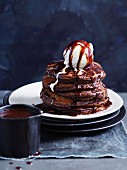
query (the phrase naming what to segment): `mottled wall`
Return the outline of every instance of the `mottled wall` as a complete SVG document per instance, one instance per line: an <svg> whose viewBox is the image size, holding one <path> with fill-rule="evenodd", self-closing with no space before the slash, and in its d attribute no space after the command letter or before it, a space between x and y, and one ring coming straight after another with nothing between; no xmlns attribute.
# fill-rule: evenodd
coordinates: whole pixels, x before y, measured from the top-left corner
<svg viewBox="0 0 127 170"><path fill-rule="evenodd" d="M78 39L83 39L94 44L95 52L95 60L102 65L107 74L105 81L106 85L116 91L127 91L127 0L45 0L0 0L0 89L14 89L24 84L41 80L44 73L44 69L47 63L56 60L62 59L63 48L71 41Z"/></svg>

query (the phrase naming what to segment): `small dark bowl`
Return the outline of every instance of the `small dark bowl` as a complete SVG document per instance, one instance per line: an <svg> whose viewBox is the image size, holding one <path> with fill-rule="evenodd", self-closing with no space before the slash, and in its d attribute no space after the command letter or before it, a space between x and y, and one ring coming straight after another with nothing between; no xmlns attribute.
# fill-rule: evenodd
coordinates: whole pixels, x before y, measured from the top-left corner
<svg viewBox="0 0 127 170"><path fill-rule="evenodd" d="M28 157L32 155L33 155L39 151L40 141L40 131L41 115L41 111L37 108L33 106L21 104L13 104L15 105L10 105L4 106L0 108L0 156L6 157L21 158ZM31 115L28 117L10 118L1 116L5 110L15 110L15 109L19 110L20 108L20 112L23 110L28 111Z"/></svg>

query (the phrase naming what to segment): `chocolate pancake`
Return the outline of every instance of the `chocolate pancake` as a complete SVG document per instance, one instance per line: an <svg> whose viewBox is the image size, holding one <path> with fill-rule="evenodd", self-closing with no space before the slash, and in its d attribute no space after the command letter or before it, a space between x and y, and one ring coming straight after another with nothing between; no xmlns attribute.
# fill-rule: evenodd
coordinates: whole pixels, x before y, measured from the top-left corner
<svg viewBox="0 0 127 170"><path fill-rule="evenodd" d="M55 88L54 86L55 91L62 92L70 91L74 91L78 89L78 90L83 89L81 90L85 89L83 90L90 89L94 89L95 84L91 83L92 84L82 84L72 83L68 84L65 82L62 83L58 82L58 84L56 84ZM53 77L48 76L44 76L43 79L43 84L44 88L50 89L48 88L50 88L50 84L55 82L57 80Z"/></svg>

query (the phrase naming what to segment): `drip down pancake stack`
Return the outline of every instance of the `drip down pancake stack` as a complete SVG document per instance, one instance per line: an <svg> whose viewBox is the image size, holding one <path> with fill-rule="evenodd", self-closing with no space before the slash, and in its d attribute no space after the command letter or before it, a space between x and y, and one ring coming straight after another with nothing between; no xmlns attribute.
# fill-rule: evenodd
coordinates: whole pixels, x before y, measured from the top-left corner
<svg viewBox="0 0 127 170"><path fill-rule="evenodd" d="M40 96L43 102L43 111L55 114L75 116L81 114L93 114L100 111L107 109L111 104L107 93L107 89L102 82L106 75L99 63L93 61L94 58L93 53L93 48L92 44L87 42L83 40L76 40L69 44L64 50L63 57L64 55L64 60L55 62L47 65L46 74L43 78L42 83L42 90Z"/></svg>

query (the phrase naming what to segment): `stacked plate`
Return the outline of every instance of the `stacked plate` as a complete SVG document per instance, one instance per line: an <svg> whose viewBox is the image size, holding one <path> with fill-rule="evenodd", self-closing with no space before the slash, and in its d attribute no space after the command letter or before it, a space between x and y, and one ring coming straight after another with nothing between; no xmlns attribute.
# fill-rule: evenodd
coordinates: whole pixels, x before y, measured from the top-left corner
<svg viewBox="0 0 127 170"><path fill-rule="evenodd" d="M123 105L123 101L121 97L116 93L108 88L108 94L112 103L112 104L108 109L93 114L85 115L70 116L64 115L59 115L47 113L42 113L42 129L46 130L47 131L54 132L67 133L92 132L97 131L111 127L117 124L124 118L125 114L125 109ZM25 104L36 105L41 103L42 102L39 96L40 96L40 92L42 87L42 83L41 82L38 82L30 84L24 86L5 96L4 100L4 104Z"/></svg>
<svg viewBox="0 0 127 170"><path fill-rule="evenodd" d="M82 132L89 132L96 131L108 128L113 126L117 124L124 118L125 114L125 109L123 106L122 108L108 115L102 116L97 118L93 118L80 120L63 119L45 118L43 116L42 121L42 128L45 130L55 132L71 133Z"/></svg>

